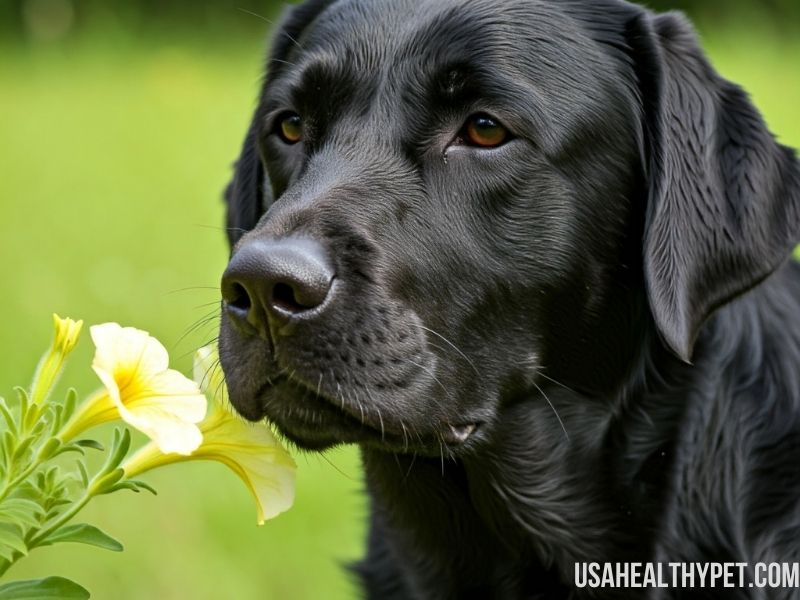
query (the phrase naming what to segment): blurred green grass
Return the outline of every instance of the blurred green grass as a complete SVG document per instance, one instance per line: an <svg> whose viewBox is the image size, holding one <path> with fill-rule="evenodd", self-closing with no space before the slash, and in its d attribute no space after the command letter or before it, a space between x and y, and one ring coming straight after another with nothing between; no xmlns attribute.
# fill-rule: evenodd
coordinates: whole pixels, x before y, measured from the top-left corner
<svg viewBox="0 0 800 600"><path fill-rule="evenodd" d="M25 384L50 338L52 311L95 323L111 320L147 329L164 342L179 368L188 373L192 351L215 336L216 319L179 341L189 327L216 312L218 278L227 260L221 194L254 106L263 42L255 36L249 46L206 47L200 38L178 43L155 39L117 45L101 38L66 49L6 49L0 60L0 113L3 117L0 151L0 280L4 282L0 313L6 317L0 332L0 395L9 396L13 385ZM325 458L298 456L297 506L287 514L259 528L253 503L243 485L221 465L201 463L171 467L149 477L159 491L159 498L124 494L99 499L84 516L122 540L127 550L118 555L76 545L39 551L8 574L16 578L58 573L85 584L97 598L152 599L350 598L354 594L339 564L359 557L365 511L355 451L349 448ZM86 334L64 378L84 393L98 386L89 368L92 347Z"/></svg>
<svg viewBox="0 0 800 600"><path fill-rule="evenodd" d="M0 259L0 316L0 395L9 395L12 386L26 383L51 334L50 312L95 323L111 320L147 329L166 343L178 367L188 372L192 350L214 337L218 279L226 261L221 195L250 116L256 92L263 45L259 31L250 38L231 39L184 36L122 37L96 32L78 42L49 47L19 45L0 47ZM124 541L126 552L117 555L78 545L40 550L8 574L17 578L56 574L72 577L91 589L95 598L200 600L273 598L316 599L352 598L356 594L340 564L359 556L363 543L366 509L356 451L344 448L325 457L299 456L297 506L260 529L255 524L255 509L245 489L233 475L217 465L200 463L167 468L149 478L160 492L158 498L125 494L99 500L84 516ZM705 45L721 72L749 90L782 143L800 147L800 84L798 36L776 36L755 26L738 31L708 32ZM67 374L68 382L86 393L98 385L89 369L90 343L84 338ZM198 321L199 331L180 337Z"/></svg>

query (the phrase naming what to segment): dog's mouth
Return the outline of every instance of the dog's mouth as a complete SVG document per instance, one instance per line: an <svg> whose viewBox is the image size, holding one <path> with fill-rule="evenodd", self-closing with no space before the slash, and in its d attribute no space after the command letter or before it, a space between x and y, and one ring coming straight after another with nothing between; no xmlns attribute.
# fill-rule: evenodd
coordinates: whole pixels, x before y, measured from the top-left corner
<svg viewBox="0 0 800 600"><path fill-rule="evenodd" d="M396 417L384 414L373 405L360 402L343 390L332 397L286 373L269 379L256 393L246 416L253 420L266 419L277 427L279 432L301 449L321 451L337 445L353 443L364 444L395 452L439 453L466 445L481 427L479 422L431 423L423 429ZM237 402L232 398L235 407Z"/></svg>

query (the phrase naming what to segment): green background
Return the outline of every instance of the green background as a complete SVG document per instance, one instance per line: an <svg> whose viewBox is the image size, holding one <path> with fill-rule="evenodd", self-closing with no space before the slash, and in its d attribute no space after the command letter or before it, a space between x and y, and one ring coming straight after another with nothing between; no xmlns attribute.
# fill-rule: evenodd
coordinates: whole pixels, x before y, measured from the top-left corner
<svg viewBox="0 0 800 600"><path fill-rule="evenodd" d="M188 373L192 351L215 337L218 280L226 261L221 195L254 105L268 22L225 3L173 3L170 10L149 14L146 2L122 4L37 0L3 5L0 48L0 282L0 395L9 396L14 385L26 384L51 335L50 313L84 319L89 324L112 320L146 329L165 342L177 367ZM41 549L9 572L10 578L65 575L87 586L97 599L332 599L356 596L341 564L358 557L362 549L366 508L356 451L346 448L321 456L298 455L297 503L290 512L259 528L250 495L235 476L217 464L198 463L169 467L147 478L159 491L158 497L125 493L97 500L84 517L122 540L127 549L119 555L77 545ZM793 13L778 18L758 12L758 4L742 2L744 9L720 16L701 11L699 27L707 50L723 74L747 87L781 142L800 147L800 27ZM85 335L64 380L86 394L99 384L90 370L91 344ZM242 2L272 20L270 3Z"/></svg>

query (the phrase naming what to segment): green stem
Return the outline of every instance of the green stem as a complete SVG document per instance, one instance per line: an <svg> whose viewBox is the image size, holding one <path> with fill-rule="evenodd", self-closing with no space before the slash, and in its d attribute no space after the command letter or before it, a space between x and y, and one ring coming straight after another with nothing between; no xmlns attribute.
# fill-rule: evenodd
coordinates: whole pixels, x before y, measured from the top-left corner
<svg viewBox="0 0 800 600"><path fill-rule="evenodd" d="M51 458L53 457L53 451L49 452L46 456L43 455L43 451L48 444L49 440L46 440L38 449L35 457L32 461L22 472L9 482L5 484L3 488L0 492L0 502L2 502L11 492L40 466Z"/></svg>
<svg viewBox="0 0 800 600"><path fill-rule="evenodd" d="M72 506L69 510L64 513L49 526L45 529L41 530L33 536L26 540L26 544L29 550L33 549L45 541L52 534L68 522L94 497L95 493L90 486L82 498Z"/></svg>
<svg viewBox="0 0 800 600"><path fill-rule="evenodd" d="M89 417L85 414L87 407L92 408L104 399L105 395L98 392L89 397L82 405L84 409L81 414L73 414L67 423L63 424L60 429L40 446L35 457L25 470L9 482L5 484L0 492L0 503L4 500L12 491L40 466L54 456L52 452L46 456L42 456L42 450L50 439L57 439L62 444L67 444L87 426L82 421ZM104 419L92 424L95 425L110 420L107 415L103 415ZM20 425L24 432L24 423ZM31 409L36 409L32 405ZM91 416L96 418L96 414Z"/></svg>
<svg viewBox="0 0 800 600"><path fill-rule="evenodd" d="M38 453L36 458L33 463L15 478L4 486L3 490L0 493L0 502L2 502L14 488L22 482L45 461L40 459Z"/></svg>
<svg viewBox="0 0 800 600"><path fill-rule="evenodd" d="M46 542L48 537L67 523L81 511L88 503L100 490L95 483L104 477L109 473L103 473L97 475L82 497L76 502L69 509L43 529L30 531L26 537L25 544L29 551L41 545ZM0 577L24 555L21 553L14 553L10 561L0 561Z"/></svg>
<svg viewBox="0 0 800 600"><path fill-rule="evenodd" d="M46 541L49 536L68 522L94 497L95 493L89 488L82 498L78 501L66 512L53 522L46 528L38 531L34 530L30 532L26 538L25 543L29 551L37 547ZM4 575L6 571L24 556L22 553L15 552L10 561L0 561L0 579Z"/></svg>

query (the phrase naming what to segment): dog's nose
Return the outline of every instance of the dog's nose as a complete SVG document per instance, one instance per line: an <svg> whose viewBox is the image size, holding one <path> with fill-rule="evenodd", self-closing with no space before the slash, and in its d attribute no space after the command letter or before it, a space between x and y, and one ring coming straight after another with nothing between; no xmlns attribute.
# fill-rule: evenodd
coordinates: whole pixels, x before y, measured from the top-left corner
<svg viewBox="0 0 800 600"><path fill-rule="evenodd" d="M262 335L266 334L269 319L285 321L300 317L321 306L329 295L334 277L334 272L324 248L319 243L306 238L287 237L287 238L266 240L256 239L247 242L235 253L223 275L221 289L226 311L236 321L248 323Z"/></svg>

